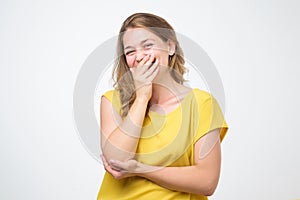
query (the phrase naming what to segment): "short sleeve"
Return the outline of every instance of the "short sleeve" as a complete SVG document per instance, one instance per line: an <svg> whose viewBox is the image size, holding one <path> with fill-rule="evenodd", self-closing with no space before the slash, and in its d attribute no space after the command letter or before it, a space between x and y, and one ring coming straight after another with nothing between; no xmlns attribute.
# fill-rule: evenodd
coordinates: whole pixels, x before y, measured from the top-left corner
<svg viewBox="0 0 300 200"><path fill-rule="evenodd" d="M109 90L105 92L102 96L105 96L112 104L116 111L120 114L121 112L121 105L119 93L115 90Z"/></svg>
<svg viewBox="0 0 300 200"><path fill-rule="evenodd" d="M197 107L199 112L196 117L196 131L194 139L194 143L207 133L215 129L220 128L220 140L222 141L227 133L228 127L221 109L217 101L213 96L208 93L205 93L205 95L201 94L196 94L197 102Z"/></svg>

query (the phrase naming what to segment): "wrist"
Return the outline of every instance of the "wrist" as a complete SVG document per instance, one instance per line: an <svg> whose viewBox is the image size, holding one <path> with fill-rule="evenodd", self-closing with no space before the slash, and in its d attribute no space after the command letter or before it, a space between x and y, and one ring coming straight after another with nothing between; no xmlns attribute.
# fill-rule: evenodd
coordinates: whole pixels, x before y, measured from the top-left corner
<svg viewBox="0 0 300 200"><path fill-rule="evenodd" d="M147 105L149 100L145 97L137 96L135 100L135 102L137 102L139 104Z"/></svg>
<svg viewBox="0 0 300 200"><path fill-rule="evenodd" d="M139 176L147 179L151 179L151 177L156 176L154 175L164 167L155 166L144 164L139 162L138 165L138 170L136 172L137 176Z"/></svg>

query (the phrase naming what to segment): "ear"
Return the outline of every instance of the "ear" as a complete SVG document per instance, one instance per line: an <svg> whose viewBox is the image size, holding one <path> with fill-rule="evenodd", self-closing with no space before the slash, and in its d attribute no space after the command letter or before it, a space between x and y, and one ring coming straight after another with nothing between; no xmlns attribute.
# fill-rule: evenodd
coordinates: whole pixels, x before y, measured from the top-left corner
<svg viewBox="0 0 300 200"><path fill-rule="evenodd" d="M168 52L170 56L173 56L175 52L176 46L174 41L169 39L168 42Z"/></svg>

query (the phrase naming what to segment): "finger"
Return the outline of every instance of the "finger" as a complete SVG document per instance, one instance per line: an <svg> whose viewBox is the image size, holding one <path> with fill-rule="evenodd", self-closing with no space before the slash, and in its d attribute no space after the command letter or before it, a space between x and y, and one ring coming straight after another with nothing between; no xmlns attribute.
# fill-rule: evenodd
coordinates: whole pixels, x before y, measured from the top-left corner
<svg viewBox="0 0 300 200"><path fill-rule="evenodd" d="M154 69L152 73L151 73L146 77L147 81L152 82L154 78L155 78L159 71L159 66L157 65Z"/></svg>
<svg viewBox="0 0 300 200"><path fill-rule="evenodd" d="M107 170L107 172L111 174L114 178L117 178L122 176L122 173L113 169L109 167Z"/></svg>
<svg viewBox="0 0 300 200"><path fill-rule="evenodd" d="M151 82L152 82L154 78L155 78L159 71L159 67L157 67L155 71L150 75L147 77L147 80Z"/></svg>
<svg viewBox="0 0 300 200"><path fill-rule="evenodd" d="M151 65L148 67L148 65L144 65L146 66L140 69L140 70L144 72L140 75L141 79L143 79L144 81L142 82L146 81L148 81L144 79L147 79L148 76L154 72L157 67L159 63L159 61L157 58L154 63L152 61L147 64ZM153 60L154 62L154 59Z"/></svg>
<svg viewBox="0 0 300 200"><path fill-rule="evenodd" d="M105 165L105 170L109 173L116 178L121 176L123 174L119 171L114 169L110 166L109 165Z"/></svg>
<svg viewBox="0 0 300 200"><path fill-rule="evenodd" d="M104 166L108 166L108 164L103 154L101 154L101 158L104 165Z"/></svg>
<svg viewBox="0 0 300 200"><path fill-rule="evenodd" d="M134 73L136 68L132 67L130 67L129 70L133 73Z"/></svg>
<svg viewBox="0 0 300 200"><path fill-rule="evenodd" d="M144 74L146 79L151 75L152 75L152 72L153 74L156 69L157 71L159 61L158 60L157 58L155 62L156 63L153 63L151 67L147 70L148 71L144 73L146 74Z"/></svg>
<svg viewBox="0 0 300 200"><path fill-rule="evenodd" d="M137 67L134 72L136 77L141 76L144 74L145 74L145 73L149 68L149 66L148 65L145 65L141 66L137 66Z"/></svg>
<svg viewBox="0 0 300 200"><path fill-rule="evenodd" d="M143 70L143 75L150 72L147 72L150 70L151 71L152 68L156 66L155 64L157 59L155 61L155 58L153 57L148 60L150 61L147 61L143 67L144 68L140 68Z"/></svg>
<svg viewBox="0 0 300 200"><path fill-rule="evenodd" d="M149 54L143 57L143 58L137 66L137 68L144 66L146 62L150 59L150 55Z"/></svg>
<svg viewBox="0 0 300 200"><path fill-rule="evenodd" d="M144 62L141 61L137 67L137 69L140 75L144 74L149 68L153 63L154 59L155 59L154 56L150 55L152 56L150 56L144 60L143 60Z"/></svg>
<svg viewBox="0 0 300 200"><path fill-rule="evenodd" d="M123 168L121 168L117 166L115 166L111 164L110 167L114 170L119 172L124 171Z"/></svg>
<svg viewBox="0 0 300 200"><path fill-rule="evenodd" d="M110 162L111 166L115 168L120 170L122 172L127 172L131 171L130 168L130 161L123 162L116 160L111 160Z"/></svg>
<svg viewBox="0 0 300 200"><path fill-rule="evenodd" d="M128 170L128 164L126 162L122 162L117 160L110 160L110 165L114 168L122 170Z"/></svg>
<svg viewBox="0 0 300 200"><path fill-rule="evenodd" d="M155 60L155 57L152 55L151 55L148 60L148 62L147 60L144 65L147 69L148 68L152 65Z"/></svg>

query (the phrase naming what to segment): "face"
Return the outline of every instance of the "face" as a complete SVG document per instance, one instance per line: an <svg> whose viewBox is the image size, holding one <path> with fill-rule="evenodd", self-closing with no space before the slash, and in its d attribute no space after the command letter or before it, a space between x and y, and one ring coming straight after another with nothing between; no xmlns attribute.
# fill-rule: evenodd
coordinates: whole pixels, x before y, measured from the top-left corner
<svg viewBox="0 0 300 200"><path fill-rule="evenodd" d="M129 29L124 33L123 38L124 53L126 58L127 63L130 68L135 67L138 65L139 61L140 61L147 55L151 55L159 59L159 65L165 66L169 66L168 65L169 54L168 49L170 49L170 42L165 42L153 33L143 28L131 28L133 29Z"/></svg>

